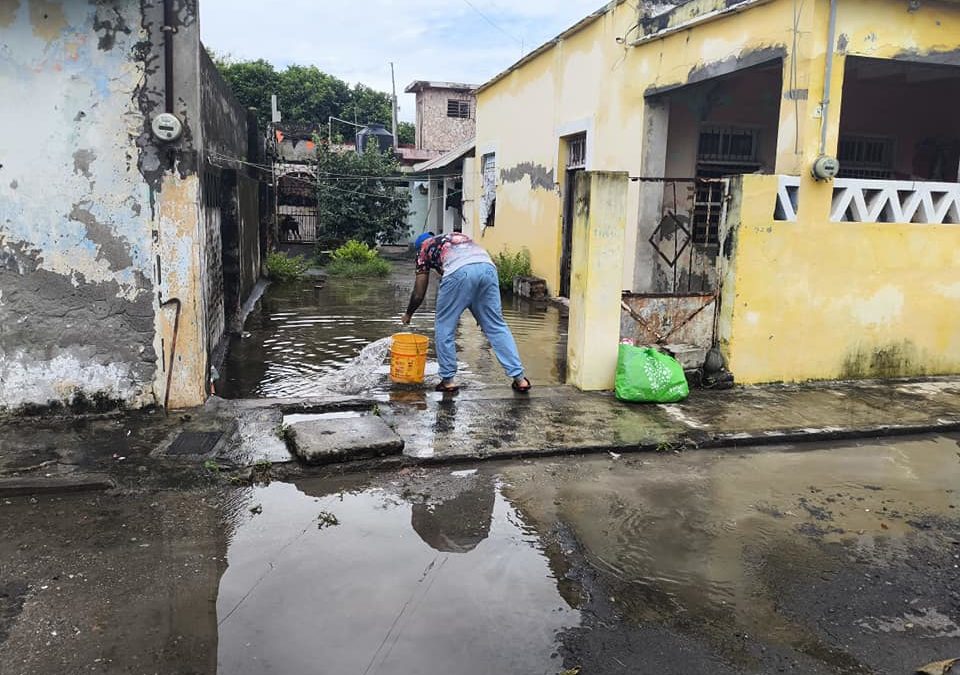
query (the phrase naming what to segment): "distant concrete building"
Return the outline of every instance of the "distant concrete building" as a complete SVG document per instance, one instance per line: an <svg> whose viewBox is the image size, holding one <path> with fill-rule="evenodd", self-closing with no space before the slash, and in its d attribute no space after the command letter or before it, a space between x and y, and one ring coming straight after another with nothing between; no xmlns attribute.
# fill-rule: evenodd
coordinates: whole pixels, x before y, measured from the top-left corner
<svg viewBox="0 0 960 675"><path fill-rule="evenodd" d="M0 137L0 411L92 401L99 405L187 407L203 403L211 391L211 371L238 322L241 303L250 293L260 273L262 185L252 163L262 161L262 138L255 131L255 118L238 103L201 45L195 0L74 0L31 2L0 2L0 117L9 127Z"/></svg>
<svg viewBox="0 0 960 675"><path fill-rule="evenodd" d="M416 149L421 150L446 152L453 149L474 136L476 120L476 99L474 91L477 85L459 83L417 80L407 86L405 92L416 94Z"/></svg>

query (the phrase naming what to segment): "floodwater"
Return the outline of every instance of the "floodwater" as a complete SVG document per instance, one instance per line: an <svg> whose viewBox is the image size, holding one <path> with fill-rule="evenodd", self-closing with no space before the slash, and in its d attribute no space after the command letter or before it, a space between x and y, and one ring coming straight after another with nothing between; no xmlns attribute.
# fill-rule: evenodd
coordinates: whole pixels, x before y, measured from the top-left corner
<svg viewBox="0 0 960 675"><path fill-rule="evenodd" d="M561 670L555 647L557 632L578 623L578 613L563 602L534 532L522 524L513 508L497 490L492 476L485 474L457 478L461 485L446 499L408 502L388 487L329 493L338 487L309 481L294 485L277 483L257 489L244 500L262 505L261 514L244 516L228 549L228 568L221 581L217 606L219 633L218 665L221 673L452 673L485 675L489 673L554 673ZM320 513L333 513L339 525L320 527Z"/></svg>
<svg viewBox="0 0 960 675"><path fill-rule="evenodd" d="M816 446L561 458L335 475L199 494L166 493L7 500L0 508L0 662L19 665L12 672L303 673L554 674L579 666L586 673L909 673L926 663L960 654L960 436L929 436Z"/></svg>
<svg viewBox="0 0 960 675"><path fill-rule="evenodd" d="M437 276L432 276L429 294L408 329L399 323L407 305L414 278L412 261L396 262L391 274L384 279L362 280L328 279L319 289L314 281L270 286L247 321L245 336L233 340L216 392L228 398L277 398L321 395L328 392L326 378L344 369L368 344L406 330L427 335L431 341L427 369L428 377L437 373L434 346L434 317ZM562 384L566 374L566 319L557 308L504 296L504 316L514 335L529 377L538 385ZM459 378L468 387L503 385L509 383L472 315L465 311L457 335ZM383 394L389 387L387 363L377 366L368 393Z"/></svg>

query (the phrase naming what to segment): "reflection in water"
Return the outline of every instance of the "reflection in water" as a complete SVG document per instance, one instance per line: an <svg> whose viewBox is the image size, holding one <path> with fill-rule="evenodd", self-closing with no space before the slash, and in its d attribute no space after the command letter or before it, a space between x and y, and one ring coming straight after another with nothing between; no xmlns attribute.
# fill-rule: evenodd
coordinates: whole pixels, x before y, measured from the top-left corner
<svg viewBox="0 0 960 675"><path fill-rule="evenodd" d="M218 393L229 398L307 396L323 393L319 378L341 369L368 344L406 329L398 321L407 304L414 277L411 263L398 263L389 277L375 280L330 280L318 290L312 282L271 286L246 324L249 337L233 340L223 375L217 385ZM539 306L520 299L504 297L504 316L514 334L529 377L538 385L560 384L565 380L566 320L556 308ZM489 345L469 313L465 313L457 333L458 356L461 364L461 380L473 386L508 383ZM437 369L433 350L435 294L437 284L432 284L428 296L409 329L431 338L427 375L436 375ZM394 390L387 378L388 369L385 364L378 368L373 391Z"/></svg>
<svg viewBox="0 0 960 675"><path fill-rule="evenodd" d="M413 505L383 488L330 494L335 487L316 481L301 481L297 486L277 483L250 491L247 502L263 506L259 516L243 511L228 552L229 567L222 578L217 606L220 627L219 666L220 673L449 673L485 675L492 673L555 673L561 669L556 653L558 631L578 624L579 613L566 608L536 536L519 528L512 508L496 491L491 477L458 478L439 495ZM316 519L321 510L335 514L340 525L319 529Z"/></svg>
<svg viewBox="0 0 960 675"><path fill-rule="evenodd" d="M416 503L412 505L411 525L424 542L437 551L457 553L466 553L476 548L479 543L488 537L490 531L496 492L492 478L486 475L482 474L465 479L470 481L469 487L462 489L457 495L438 504Z"/></svg>

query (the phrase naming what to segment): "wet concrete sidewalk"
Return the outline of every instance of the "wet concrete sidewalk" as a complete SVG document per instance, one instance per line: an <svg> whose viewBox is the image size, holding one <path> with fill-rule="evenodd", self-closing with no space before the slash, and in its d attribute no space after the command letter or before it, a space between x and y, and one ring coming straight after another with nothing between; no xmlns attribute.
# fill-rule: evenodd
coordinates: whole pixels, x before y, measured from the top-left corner
<svg viewBox="0 0 960 675"><path fill-rule="evenodd" d="M0 422L0 495L101 489L114 485L136 487L170 483L191 485L204 478L204 472L252 470L270 464L297 472L306 471L291 452L289 426L305 421L358 416L375 417L402 439L402 453L379 461L400 465L609 451L614 453L729 447L786 442L806 442L960 430L960 378L940 378L918 381L824 383L792 386L743 387L727 391L694 391L688 400L675 405L640 405L618 402L610 393L583 393L567 386L537 387L528 395L518 395L506 387L467 388L453 396L409 388L377 394L371 398L333 396L304 399L212 399L204 408L171 415L151 411L75 419L10 419ZM360 437L337 452L334 460L370 459L370 447Z"/></svg>
<svg viewBox="0 0 960 675"><path fill-rule="evenodd" d="M724 391L693 391L687 401L671 405L641 405L620 403L609 393L583 393L569 387L536 388L529 396L517 395L507 388L466 389L455 396L429 395L413 401L394 400L380 410L405 442L404 455L417 460L449 460L467 458L529 456L572 452L658 450L754 445L775 442L802 442L960 429L960 378L940 378L920 381L871 381L747 387Z"/></svg>

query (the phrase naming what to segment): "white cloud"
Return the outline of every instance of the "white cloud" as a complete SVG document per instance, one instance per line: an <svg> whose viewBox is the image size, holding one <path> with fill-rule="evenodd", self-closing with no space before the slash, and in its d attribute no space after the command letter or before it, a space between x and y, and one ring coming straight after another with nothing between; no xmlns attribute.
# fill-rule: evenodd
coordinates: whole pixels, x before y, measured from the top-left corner
<svg viewBox="0 0 960 675"><path fill-rule="evenodd" d="M401 94L408 82L419 79L482 83L521 57L521 41L527 53L602 5L602 0L459 0L369 0L365 3L343 0L288 0L281 4L249 0L205 0L201 2L201 29L204 42L210 49L241 59L263 58L280 67L293 63L315 66L352 83L360 82L387 92L390 87L389 61L395 64L402 120L414 119L413 96ZM496 29L472 7L470 3L497 25Z"/></svg>

